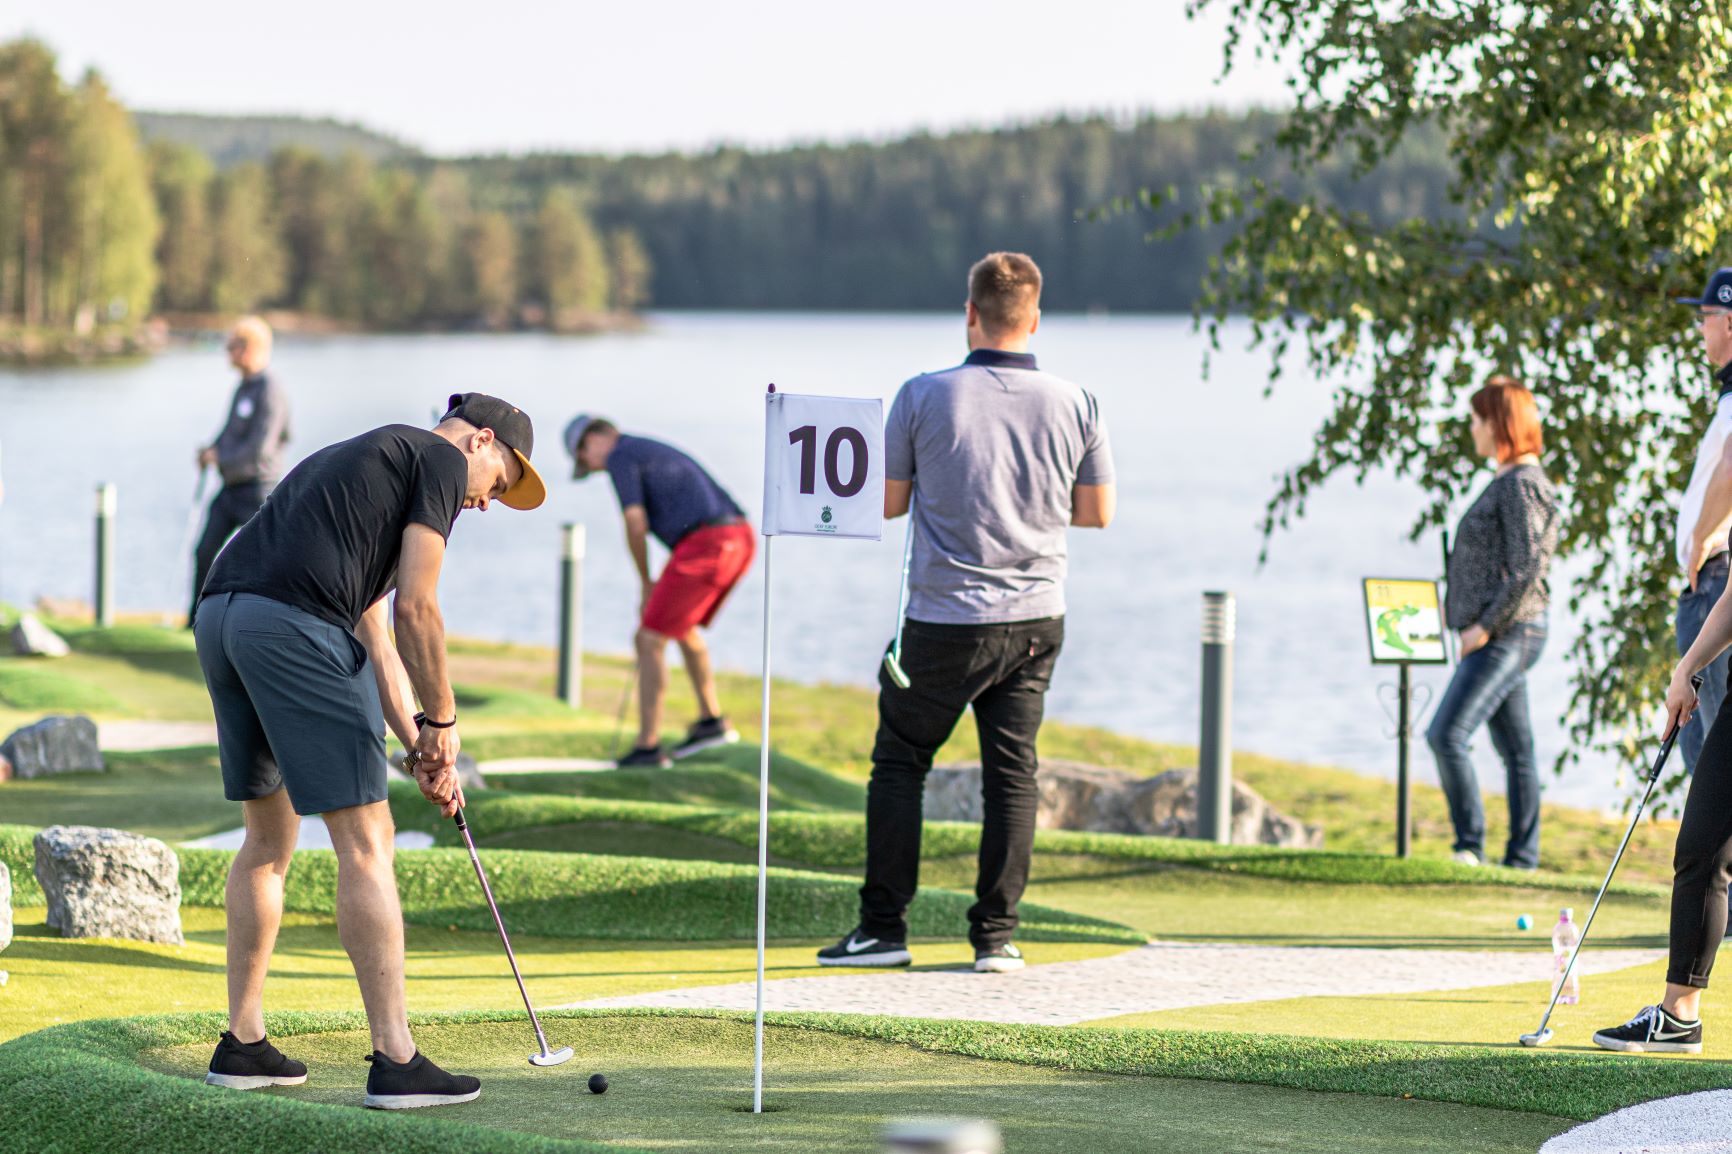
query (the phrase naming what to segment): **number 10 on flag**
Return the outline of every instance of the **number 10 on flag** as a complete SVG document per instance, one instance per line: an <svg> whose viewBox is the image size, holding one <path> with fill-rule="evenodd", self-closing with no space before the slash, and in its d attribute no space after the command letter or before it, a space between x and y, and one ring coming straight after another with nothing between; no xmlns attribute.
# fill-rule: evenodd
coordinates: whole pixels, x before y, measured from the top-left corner
<svg viewBox="0 0 1732 1154"><path fill-rule="evenodd" d="M842 398L770 392L766 398L765 483L762 531L766 536L795 535L881 540L883 524L883 409L881 399Z"/></svg>
<svg viewBox="0 0 1732 1154"><path fill-rule="evenodd" d="M771 652L771 556L775 535L882 540L884 476L882 400L778 393L772 384L766 398L765 481L761 532L765 535L760 767L759 860L757 895L757 949L753 1111L762 1113L767 868L770 752Z"/></svg>

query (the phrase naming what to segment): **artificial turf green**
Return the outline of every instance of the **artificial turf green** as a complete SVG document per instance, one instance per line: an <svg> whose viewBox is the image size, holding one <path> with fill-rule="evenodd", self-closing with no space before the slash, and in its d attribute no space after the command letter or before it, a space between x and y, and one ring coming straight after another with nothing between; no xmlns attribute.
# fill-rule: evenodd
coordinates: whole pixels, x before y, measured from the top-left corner
<svg viewBox="0 0 1732 1154"><path fill-rule="evenodd" d="M1004 1128L1009 1150L1064 1154L1129 1154L1152 1149L1407 1152L1434 1149L1441 1134L1456 1151L1529 1151L1568 1124L1559 1118L1423 1101L1386 1101L1348 1094L1138 1076L1134 1070L1070 1069L1043 1058L1030 1064L994 1054L957 1056L956 1037L880 1037L871 1018L839 1030L820 1018L775 1015L766 1038L766 1115L748 1114L751 1030L744 1015L553 1013L545 1021L555 1041L573 1045L580 1056L566 1066L537 1071L523 1061L532 1043L521 1013L416 1016L417 1042L433 1056L484 1077L483 1096L471 1106L401 1118L394 1129L410 1142L426 1125L451 1119L493 1126L503 1138L522 1131L684 1151L781 1150L873 1151L884 1120L909 1114L992 1117ZM125 1121L129 1138L160 1147L153 1130L177 1125L182 1102L198 1109L217 1097L237 1100L232 1121L243 1125L255 1102L283 1130L297 1122L330 1154L362 1148L333 1124L355 1116L366 1038L358 1015L272 1015L268 1027L281 1046L308 1059L315 1077L305 1088L247 1095L217 1093L195 1081L221 1020L215 1014L97 1022L46 1031L0 1047L0 1131L30 1135L56 1122L10 1104L9 1083L20 1067L49 1060L74 1064L100 1102L117 1086L153 1099L154 1111ZM1011 1026L981 1048L1014 1053L1029 1030ZM585 1094L582 1081L590 1070L606 1071L612 1084L605 1098ZM206 1143L206 1117L188 1137ZM70 1153L113 1147L68 1144Z"/></svg>
<svg viewBox="0 0 1732 1154"><path fill-rule="evenodd" d="M506 921L516 932L566 938L695 941L754 938L758 875L754 867L723 863L496 850L486 856L489 879ZM480 900L468 855L454 848L398 852L395 871L405 922L485 931L492 927L491 914ZM767 922L772 938L819 939L835 935L855 923L858 906L857 885L850 879L804 871L774 870L767 888ZM1024 904L1021 933L1024 939L1138 944L1143 935L1109 920ZM330 850L298 853L285 883L284 908L294 912L331 913L335 903L337 860ZM182 848L178 852L183 903L196 906L221 906L232 851ZM926 890L910 911L910 930L915 936L950 937L966 926L971 895L936 888ZM0 826L0 858L13 872L19 904L39 904L43 899L32 875L31 831Z"/></svg>

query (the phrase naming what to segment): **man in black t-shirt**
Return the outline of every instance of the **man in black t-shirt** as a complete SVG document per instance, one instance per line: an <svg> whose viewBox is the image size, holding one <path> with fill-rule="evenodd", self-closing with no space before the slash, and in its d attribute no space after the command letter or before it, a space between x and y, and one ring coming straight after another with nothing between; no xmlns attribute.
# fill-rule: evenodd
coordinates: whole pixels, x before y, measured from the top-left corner
<svg viewBox="0 0 1732 1154"><path fill-rule="evenodd" d="M455 771L459 743L436 586L450 532L458 512L498 502L530 510L545 500L545 486L529 462L534 433L528 416L499 399L473 393L451 396L447 414L433 430L388 425L314 453L291 472L215 561L196 615L197 650L216 714L225 796L244 805L246 834L227 881L229 1025L211 1061L208 1083L244 1089L305 1082L305 1066L283 1056L265 1039L261 992L282 912L283 885L303 815L322 814L338 858L337 912L340 934L360 982L374 1046L365 1105L400 1108L468 1101L480 1094L477 1079L447 1074L417 1052L408 1028L404 1001L402 920L392 867L394 828L387 804L385 726L420 756L414 772L424 796L449 817L465 803ZM395 588L395 638L385 597Z"/></svg>

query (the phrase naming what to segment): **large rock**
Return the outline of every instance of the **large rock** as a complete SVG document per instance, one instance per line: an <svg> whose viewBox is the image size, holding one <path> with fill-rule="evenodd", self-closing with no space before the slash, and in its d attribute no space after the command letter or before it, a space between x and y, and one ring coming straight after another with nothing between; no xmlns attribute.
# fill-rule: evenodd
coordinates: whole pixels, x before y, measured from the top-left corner
<svg viewBox="0 0 1732 1154"><path fill-rule="evenodd" d="M4 863L0 863L0 951L6 949L13 939L14 925L11 902L12 890L8 867Z"/></svg>
<svg viewBox="0 0 1732 1154"><path fill-rule="evenodd" d="M23 613L12 627L11 638L14 651L19 656L64 657L71 652L66 641L44 624L33 614Z"/></svg>
<svg viewBox="0 0 1732 1154"><path fill-rule="evenodd" d="M460 782L465 793L482 790L488 788L479 767L477 760L467 753L459 751L457 762L457 769ZM405 754L399 753L392 756L392 765L400 772L404 771Z"/></svg>
<svg viewBox="0 0 1732 1154"><path fill-rule="evenodd" d="M1037 780L1041 792L1036 825L1043 828L1173 837L1194 837L1197 830L1197 770L1172 770L1148 779L1122 770L1061 761L1043 760ZM1262 844L1297 848L1322 848L1323 830L1280 813L1242 782L1234 781L1231 836L1234 844ZM931 820L981 821L984 816L979 765L936 767L928 775L924 814Z"/></svg>
<svg viewBox="0 0 1732 1154"><path fill-rule="evenodd" d="M53 826L39 832L34 839L36 877L46 897L48 927L59 929L65 938L106 937L175 944L183 943L179 914L178 858L162 841L115 829L81 826Z"/></svg>
<svg viewBox="0 0 1732 1154"><path fill-rule="evenodd" d="M97 727L91 719L81 716L53 716L16 731L0 747L0 756L10 763L13 776L24 779L71 772L104 772L105 766L99 747Z"/></svg>

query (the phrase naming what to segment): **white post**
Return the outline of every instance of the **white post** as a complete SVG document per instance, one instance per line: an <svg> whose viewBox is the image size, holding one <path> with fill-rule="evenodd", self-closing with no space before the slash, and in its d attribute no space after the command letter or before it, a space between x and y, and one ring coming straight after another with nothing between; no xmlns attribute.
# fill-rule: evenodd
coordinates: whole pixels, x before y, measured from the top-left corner
<svg viewBox="0 0 1732 1154"><path fill-rule="evenodd" d="M770 771L771 633L771 553L774 537L766 534L764 552L764 583L760 744L760 799L758 853L756 1007L754 1050L754 1114L762 1111L767 864Z"/></svg>

